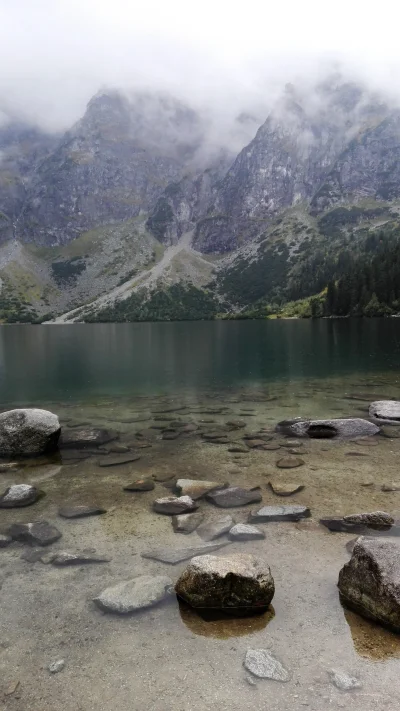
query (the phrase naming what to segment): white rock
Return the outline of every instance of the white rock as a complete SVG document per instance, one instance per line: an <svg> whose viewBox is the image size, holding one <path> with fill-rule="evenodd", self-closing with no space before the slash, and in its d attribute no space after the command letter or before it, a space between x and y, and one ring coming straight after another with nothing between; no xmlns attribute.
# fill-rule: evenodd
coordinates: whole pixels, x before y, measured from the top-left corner
<svg viewBox="0 0 400 711"><path fill-rule="evenodd" d="M290 678L290 674L286 668L273 656L269 650L263 649L248 649L246 653L244 664L245 668L257 677L271 679L282 682L287 682Z"/></svg>

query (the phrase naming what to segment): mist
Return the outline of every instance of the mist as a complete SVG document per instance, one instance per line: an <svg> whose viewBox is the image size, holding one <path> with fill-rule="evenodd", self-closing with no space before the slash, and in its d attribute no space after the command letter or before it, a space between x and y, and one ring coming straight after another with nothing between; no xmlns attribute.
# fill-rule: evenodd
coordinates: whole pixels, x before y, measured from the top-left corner
<svg viewBox="0 0 400 711"><path fill-rule="evenodd" d="M363 82L371 89L400 104L400 84L394 80L400 69L397 22L400 12L395 3L384 0L379 4L379 13L371 13L365 2L340 0L330 6L311 0L300 3L290 0L275 4L252 0L235 5L229 0L207 0L194 6L182 0L134 2L122 0L13 0L0 0L0 122L19 119L53 132L65 130L81 117L90 98L102 88L114 88L127 92L139 90L168 92L197 110L208 111L215 136L229 133L232 122L242 113L250 114L256 124L262 121L288 81L311 86L335 67L348 79Z"/></svg>

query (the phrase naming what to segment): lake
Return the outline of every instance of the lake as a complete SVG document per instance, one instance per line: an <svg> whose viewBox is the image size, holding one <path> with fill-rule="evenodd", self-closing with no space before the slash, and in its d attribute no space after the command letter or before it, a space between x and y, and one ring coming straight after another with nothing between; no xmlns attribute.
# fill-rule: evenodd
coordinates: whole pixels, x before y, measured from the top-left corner
<svg viewBox="0 0 400 711"><path fill-rule="evenodd" d="M294 449L303 464L295 469L279 469L276 462L289 451L286 439L274 431L277 421L294 417L366 417L372 399L400 398L399 362L400 322L396 319L344 320L272 321L16 326L0 327L0 385L2 410L20 405L48 408L59 416L63 431L71 435L89 427L104 428L120 438L93 451L64 450L54 455L16 463L15 469L0 469L3 490L14 483L32 483L46 494L31 507L0 510L0 530L14 522L49 521L61 531L63 537L36 557L19 542L0 550L0 676L3 692L19 682L14 692L4 698L4 708L19 711L137 710L166 711L292 711L348 708L352 711L382 711L399 705L400 638L341 607L337 589L338 572L349 557L346 545L354 535L333 534L319 524L319 518L381 509L399 518L400 492L382 492L382 485L399 479L400 439L377 436L369 447L364 441L306 440ZM174 550L204 544L196 531L186 535L174 532L170 518L153 512L153 499L170 495L177 478L206 479L250 488L259 486L263 504L301 503L311 508L311 520L262 524L266 539L232 543L215 554L251 552L269 564L277 588L269 612L250 618L206 619L172 598L131 616L103 614L92 601L104 588L140 575L168 575L174 584L188 561L171 564L141 556L162 545ZM288 683L255 679L242 667L247 649L269 649L290 673ZM108 563L57 568L49 562L49 551L94 552L109 559ZM208 521L230 513L236 522L246 522L250 511L262 504L222 510L202 499L199 509ZM71 520L60 517L59 506L91 504L107 509L104 515ZM332 683L332 669L359 679L360 688L344 693ZM280 485L291 483L305 488L285 500L275 495L268 482ZM266 450L247 447L245 436L262 432L272 447ZM104 461L118 454L113 448L139 456L135 461L104 467ZM152 479L153 491L129 492L122 488L138 479ZM65 669L51 676L47 665L64 658ZM223 434L220 442L206 437L215 431ZM237 427L226 426L231 420L241 422Z"/></svg>

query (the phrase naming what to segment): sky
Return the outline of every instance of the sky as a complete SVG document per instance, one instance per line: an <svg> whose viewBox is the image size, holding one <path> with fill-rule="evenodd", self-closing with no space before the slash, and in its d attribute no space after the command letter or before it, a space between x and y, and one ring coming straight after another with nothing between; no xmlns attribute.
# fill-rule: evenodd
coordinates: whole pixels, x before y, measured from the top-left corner
<svg viewBox="0 0 400 711"><path fill-rule="evenodd" d="M287 82L306 77L310 82L324 73L333 62L339 63L345 73L389 94L400 102L400 44L398 38L400 4L394 0L380 0L379 4L366 0L336 0L330 3L313 0L241 0L204 0L194 3L186 0L0 0L0 110L23 117L49 130L64 130L80 117L89 98L103 87L160 89L172 92L193 104L207 103L222 113L245 110L258 103L266 106Z"/></svg>

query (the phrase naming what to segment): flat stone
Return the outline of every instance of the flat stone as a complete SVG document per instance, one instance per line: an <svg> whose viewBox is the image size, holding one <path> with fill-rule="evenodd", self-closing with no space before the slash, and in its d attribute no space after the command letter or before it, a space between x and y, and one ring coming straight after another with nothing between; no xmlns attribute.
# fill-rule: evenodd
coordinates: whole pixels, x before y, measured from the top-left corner
<svg viewBox="0 0 400 711"><path fill-rule="evenodd" d="M122 465L134 462L140 460L140 455L132 453L132 454L121 455L111 456L104 457L97 462L100 467L108 467Z"/></svg>
<svg viewBox="0 0 400 711"><path fill-rule="evenodd" d="M226 445L230 445L231 444L231 440L227 437L226 436L222 436L222 437L211 439L213 440L209 440L209 443L212 444L222 445L222 444Z"/></svg>
<svg viewBox="0 0 400 711"><path fill-rule="evenodd" d="M199 505L188 496L175 497L177 496L171 496L169 497L159 498L154 501L153 506L154 511L167 515L188 513L197 509Z"/></svg>
<svg viewBox="0 0 400 711"><path fill-rule="evenodd" d="M8 546L12 541L12 539L10 536L2 534L0 534L0 548L4 548Z"/></svg>
<svg viewBox="0 0 400 711"><path fill-rule="evenodd" d="M344 453L347 456L359 457L363 457L368 456L368 454L364 452L356 451L349 451Z"/></svg>
<svg viewBox="0 0 400 711"><path fill-rule="evenodd" d="M371 402L369 409L369 416L376 422L384 425L392 422L396 425L400 425L400 401L394 400L383 400L379 401Z"/></svg>
<svg viewBox="0 0 400 711"><path fill-rule="evenodd" d="M210 501L217 506L224 508L236 507L245 505L256 502L260 502L262 499L262 495L259 488L253 490L253 489L248 490L240 487L229 487L227 488L211 492L206 496L207 500Z"/></svg>
<svg viewBox="0 0 400 711"><path fill-rule="evenodd" d="M4 457L25 456L37 456L44 453L54 451L57 447L61 430L60 424L57 416L49 411L33 408L9 410L0 414L0 456Z"/></svg>
<svg viewBox="0 0 400 711"><path fill-rule="evenodd" d="M172 524L173 528L176 533L190 534L201 524L204 519L204 514L200 512L192 513L177 515L172 516Z"/></svg>
<svg viewBox="0 0 400 711"><path fill-rule="evenodd" d="M219 439L225 435L226 434L226 430L214 430L216 431L204 432L201 434L202 438L208 440Z"/></svg>
<svg viewBox="0 0 400 711"><path fill-rule="evenodd" d="M35 563L42 560L43 554L43 550L41 549L37 549L27 548L25 549L24 549L21 555L21 559L26 561L27 562L31 563Z"/></svg>
<svg viewBox="0 0 400 711"><path fill-rule="evenodd" d="M271 447L272 446L274 447L275 445L267 445L269 444L263 439L258 439L245 439L246 445L251 449L263 449L267 446ZM279 445L276 445L277 450L278 448L279 450Z"/></svg>
<svg viewBox="0 0 400 711"><path fill-rule="evenodd" d="M248 454L249 450L248 449L245 445L237 444L233 444L233 445L228 447L228 452L235 453L237 453Z"/></svg>
<svg viewBox="0 0 400 711"><path fill-rule="evenodd" d="M146 551L141 553L141 557L158 561L170 564L175 564L196 556L215 551L229 544L229 541L225 541L218 543L205 543L197 546L182 548L177 548L163 547Z"/></svg>
<svg viewBox="0 0 400 711"><path fill-rule="evenodd" d="M265 451L276 451L280 449L280 447L278 444L272 443L265 443L263 447L260 448L264 450Z"/></svg>
<svg viewBox="0 0 400 711"><path fill-rule="evenodd" d="M400 491L400 482L391 482L393 483L384 484L382 485L381 490L384 492L393 492Z"/></svg>
<svg viewBox="0 0 400 711"><path fill-rule="evenodd" d="M311 515L310 509L301 505L283 505L281 506L265 506L257 511L252 511L249 516L249 521L251 521L262 523L281 521L299 521L300 519L309 518Z"/></svg>
<svg viewBox="0 0 400 711"><path fill-rule="evenodd" d="M381 429L381 433L384 437L392 439L396 438L400 438L400 427L398 426L382 426ZM400 421L398 424L400 425Z"/></svg>
<svg viewBox="0 0 400 711"><path fill-rule="evenodd" d="M377 511L367 513L355 514L350 516L340 517L335 517L324 519L320 519L320 523L333 532L363 533L364 531L372 529L380 531L389 531L394 525L394 520L388 513Z"/></svg>
<svg viewBox="0 0 400 711"><path fill-rule="evenodd" d="M247 649L246 656L244 662L245 668L257 677L269 679L282 682L287 682L290 680L291 676L288 670L284 667L280 661L275 658L269 650L263 649Z"/></svg>
<svg viewBox="0 0 400 711"><path fill-rule="evenodd" d="M150 607L161 602L172 592L173 588L172 580L168 577L163 575L157 576L143 575L131 580L122 582L114 586L109 587L102 591L94 600L95 604L103 610L109 612L120 614L128 614L144 608Z"/></svg>
<svg viewBox="0 0 400 711"><path fill-rule="evenodd" d="M227 486L226 484L222 484L218 482L205 480L183 479L178 479L176 483L176 487L180 495L188 496L195 500L214 490L223 488Z"/></svg>
<svg viewBox="0 0 400 711"><path fill-rule="evenodd" d="M357 438L359 439L351 440L353 444L356 444L360 446L371 447L377 446L379 445L379 441L378 439L366 438Z"/></svg>
<svg viewBox="0 0 400 711"><path fill-rule="evenodd" d="M302 447L304 446L304 442L294 439L288 439L284 441L286 442L281 443L280 446L286 448L295 448Z"/></svg>
<svg viewBox="0 0 400 711"><path fill-rule="evenodd" d="M37 521L39 522L25 523L15 523L10 525L7 530L7 534L14 540L23 542L35 545L46 546L58 540L62 535L60 531L53 525L45 521Z"/></svg>
<svg viewBox="0 0 400 711"><path fill-rule="evenodd" d="M276 463L277 468L282 468L286 469L291 468L295 468L304 465L305 461L301 459L293 456L288 456L290 457L286 457L279 459Z"/></svg>
<svg viewBox="0 0 400 711"><path fill-rule="evenodd" d="M66 449L60 451L61 458L62 464L73 464L78 461L83 461L91 457L92 453L87 449L77 450L72 450ZM100 454L100 451L95 454ZM106 454L105 452L102 454Z"/></svg>
<svg viewBox="0 0 400 711"><path fill-rule="evenodd" d="M48 562L55 566L60 567L85 564L109 563L111 559L91 554L79 553L73 553L65 551L59 551L51 556Z"/></svg>
<svg viewBox="0 0 400 711"><path fill-rule="evenodd" d="M242 420L238 419L234 420L230 420L226 422L226 426L230 428L231 429L240 429L246 427L246 422Z"/></svg>
<svg viewBox="0 0 400 711"><path fill-rule="evenodd" d="M205 541L212 541L229 532L234 524L233 518L229 515L225 515L213 521L208 521L200 525L197 529L197 534Z"/></svg>
<svg viewBox="0 0 400 711"><path fill-rule="evenodd" d="M131 491L135 492L140 491L149 491L154 490L155 486L154 481L150 479L139 479L128 485L123 487L123 491Z"/></svg>
<svg viewBox="0 0 400 711"><path fill-rule="evenodd" d="M128 446L117 443L109 445L106 449L108 454L109 453L118 454L122 454L126 453L130 451L130 449Z"/></svg>
<svg viewBox="0 0 400 711"><path fill-rule="evenodd" d="M193 607L199 609L208 609L219 610L238 616L259 612L268 608L275 591L274 582L268 565L258 559L254 555L240 553L221 556L207 555L202 555L194 557L178 579L175 588L176 594Z"/></svg>
<svg viewBox="0 0 400 711"><path fill-rule="evenodd" d="M63 430L59 442L60 449L66 448L71 449L80 449L101 446L118 438L117 434L106 429L87 427L79 429L74 428L71 430Z"/></svg>
<svg viewBox="0 0 400 711"><path fill-rule="evenodd" d="M269 481L268 485L274 494L285 497L293 495L305 489L304 485L299 484L295 483L286 482L282 483L273 482Z"/></svg>
<svg viewBox="0 0 400 711"><path fill-rule="evenodd" d="M180 431L176 431L174 432L170 431L166 432L167 431L163 432L162 437L163 440L173 440L177 439L180 435L181 434Z"/></svg>
<svg viewBox="0 0 400 711"><path fill-rule="evenodd" d="M266 433L262 431L258 431L256 432L248 432L243 435L243 439L247 442L247 440L251 440L249 441L255 440L260 442L264 442L264 443L272 440L273 439L273 435Z"/></svg>
<svg viewBox="0 0 400 711"><path fill-rule="evenodd" d="M66 505L61 507L60 507L58 512L61 517L69 519L73 519L86 517L105 514L107 511L101 507L88 505Z"/></svg>
<svg viewBox="0 0 400 711"><path fill-rule="evenodd" d="M58 673L64 669L65 665L65 661L64 659L60 659L48 665L48 671L52 674Z"/></svg>
<svg viewBox="0 0 400 711"><path fill-rule="evenodd" d="M400 543L392 538L378 537L367 538L361 536L355 543L350 561L344 565L339 574L338 586L342 603L362 615L390 628L396 632L400 633Z"/></svg>
<svg viewBox="0 0 400 711"><path fill-rule="evenodd" d="M348 691L361 688L362 685L358 679L347 674L343 672L335 670L330 670L329 674L333 685L340 690L344 691Z"/></svg>
<svg viewBox="0 0 400 711"><path fill-rule="evenodd" d="M341 438L371 436L379 433L379 427L365 419L359 418L342 418L322 420L307 420L300 418L296 418L291 420L280 421L276 427L276 431L286 435L292 436L316 438Z"/></svg>
<svg viewBox="0 0 400 711"><path fill-rule="evenodd" d="M235 525L230 529L229 533L229 537L231 540L246 541L261 539L265 539L265 533L255 526L248 524L239 523Z"/></svg>
<svg viewBox="0 0 400 711"><path fill-rule="evenodd" d="M175 476L174 472L166 472L160 471L162 472L157 472L152 475L152 478L157 482L162 483L166 481L168 481L174 478Z"/></svg>
<svg viewBox="0 0 400 711"><path fill-rule="evenodd" d="M33 486L26 484L16 484L7 488L3 495L0 498L0 508L13 508L29 506L35 503L40 497L45 494Z"/></svg>

